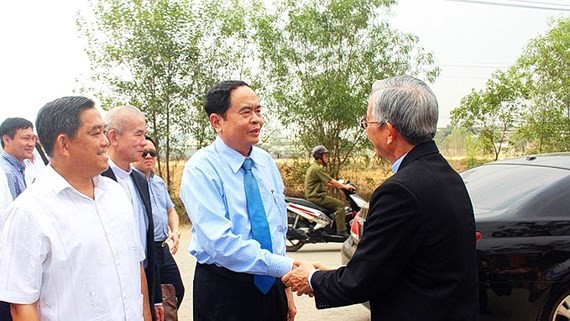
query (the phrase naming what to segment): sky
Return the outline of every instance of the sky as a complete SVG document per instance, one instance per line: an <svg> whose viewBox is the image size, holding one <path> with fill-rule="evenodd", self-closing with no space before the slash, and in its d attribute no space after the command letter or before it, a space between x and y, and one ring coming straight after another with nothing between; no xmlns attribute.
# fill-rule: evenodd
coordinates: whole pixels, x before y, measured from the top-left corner
<svg viewBox="0 0 570 321"><path fill-rule="evenodd" d="M423 47L434 54L435 63L441 67L441 74L431 86L439 100L440 114L438 126L446 126L449 122L449 111L459 105L461 99L473 89L481 89L491 74L498 69L505 69L514 63L530 40L546 32L552 17L570 17L570 0L400 0L392 9L391 23L396 29L417 35ZM80 86L75 81L89 71L88 60L83 50L85 44L78 36L75 21L78 10L86 6L86 0L22 0L18 1L0 1L0 122L7 117L24 117L34 122L37 111L46 103L59 97L74 94L74 90Z"/></svg>

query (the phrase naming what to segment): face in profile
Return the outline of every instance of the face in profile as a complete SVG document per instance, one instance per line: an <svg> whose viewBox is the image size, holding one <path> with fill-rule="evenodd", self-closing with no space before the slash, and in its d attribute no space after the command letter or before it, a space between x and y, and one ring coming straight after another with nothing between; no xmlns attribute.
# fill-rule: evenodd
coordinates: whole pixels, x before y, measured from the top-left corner
<svg viewBox="0 0 570 321"><path fill-rule="evenodd" d="M257 96L251 88L246 86L240 86L232 91L230 95L230 106L226 112L225 119L218 115L213 116L216 118L213 122L216 131L228 146L239 152L246 157L249 154L251 147L259 142L259 135L264 122L261 112L261 107Z"/></svg>

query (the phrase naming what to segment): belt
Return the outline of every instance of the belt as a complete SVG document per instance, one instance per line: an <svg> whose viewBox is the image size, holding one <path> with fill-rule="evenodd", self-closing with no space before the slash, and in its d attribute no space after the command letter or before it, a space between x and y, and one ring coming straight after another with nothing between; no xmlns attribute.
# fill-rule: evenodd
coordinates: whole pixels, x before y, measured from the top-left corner
<svg viewBox="0 0 570 321"><path fill-rule="evenodd" d="M198 263L196 266L197 269L202 269L213 274L227 278L239 281L251 283L253 282L253 274L235 272L225 268L217 266L214 264L202 264Z"/></svg>
<svg viewBox="0 0 570 321"><path fill-rule="evenodd" d="M155 243L155 246L160 247L166 247L168 246L168 242L167 244L166 240L162 241L157 241L153 242Z"/></svg>

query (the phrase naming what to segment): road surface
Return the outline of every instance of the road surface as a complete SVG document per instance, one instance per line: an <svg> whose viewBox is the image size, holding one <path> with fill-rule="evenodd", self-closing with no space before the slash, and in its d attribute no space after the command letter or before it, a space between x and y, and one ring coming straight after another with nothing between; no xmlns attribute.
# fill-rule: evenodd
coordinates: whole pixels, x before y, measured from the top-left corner
<svg viewBox="0 0 570 321"><path fill-rule="evenodd" d="M360 304L345 307L321 310L315 308L314 300L307 296L299 297L295 295L295 300L297 308L297 314L296 321L370 321L369 311ZM192 321L192 282L196 260L187 252L190 236L190 228L187 226L180 229L182 233L180 246L175 258L180 269L186 290L184 300L179 311L179 321ZM340 253L341 243L332 244L317 244L305 245L300 251L293 253L289 253L290 257L314 261L318 261L331 266L336 266L340 264Z"/></svg>

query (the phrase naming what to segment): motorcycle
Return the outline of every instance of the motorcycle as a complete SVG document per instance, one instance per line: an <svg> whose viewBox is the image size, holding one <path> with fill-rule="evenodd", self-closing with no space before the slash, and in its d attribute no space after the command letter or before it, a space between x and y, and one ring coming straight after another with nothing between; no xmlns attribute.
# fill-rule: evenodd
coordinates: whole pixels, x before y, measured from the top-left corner
<svg viewBox="0 0 570 321"><path fill-rule="evenodd" d="M321 243L332 242L341 243L345 241L346 237L336 234L335 219L334 221L335 210L330 210L317 205L307 200L301 198L285 197L288 219L288 226L286 248L286 252L293 252L297 251L307 243ZM363 206L369 204L353 190L342 189L350 206L345 207L345 211L347 230L350 231L350 223ZM354 185L348 182L348 184Z"/></svg>

